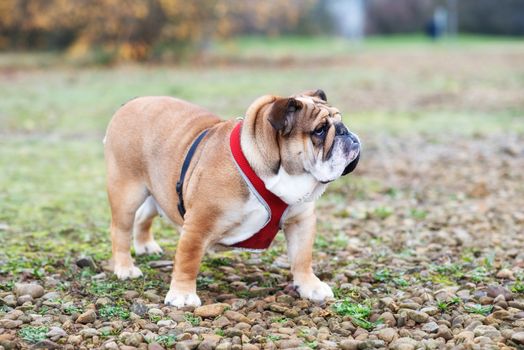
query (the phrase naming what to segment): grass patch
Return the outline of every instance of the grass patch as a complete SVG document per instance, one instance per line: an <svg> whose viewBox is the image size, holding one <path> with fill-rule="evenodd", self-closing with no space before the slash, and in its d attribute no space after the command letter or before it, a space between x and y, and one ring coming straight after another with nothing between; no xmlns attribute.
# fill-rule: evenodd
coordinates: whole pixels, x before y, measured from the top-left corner
<svg viewBox="0 0 524 350"><path fill-rule="evenodd" d="M159 344L165 347L170 348L172 347L176 344L177 336L172 334L168 334L166 335L160 335L155 338L155 341Z"/></svg>
<svg viewBox="0 0 524 350"><path fill-rule="evenodd" d="M368 319L371 314L372 310L369 306L362 304L354 303L347 299L334 303L333 308L336 313L343 316L349 316L351 320L354 325L365 329L370 330L374 329L377 325L383 322L370 322Z"/></svg>
<svg viewBox="0 0 524 350"><path fill-rule="evenodd" d="M189 323L193 326L199 326L202 320L199 316L196 316L190 313L186 313L184 316L185 321Z"/></svg>
<svg viewBox="0 0 524 350"><path fill-rule="evenodd" d="M37 343L46 339L47 338L46 334L50 331L47 327L43 326L33 327L35 326L28 326L23 328L18 331L18 335L24 340L29 343L33 343L31 344Z"/></svg>
<svg viewBox="0 0 524 350"><path fill-rule="evenodd" d="M511 287L511 291L515 293L524 293L524 282L520 281L516 281Z"/></svg>
<svg viewBox="0 0 524 350"><path fill-rule="evenodd" d="M477 304L470 306L468 305L464 305L464 308L467 312L486 316L491 313L493 309L493 305L484 305Z"/></svg>
<svg viewBox="0 0 524 350"><path fill-rule="evenodd" d="M102 318L110 320L111 319L122 319L124 320L128 319L130 314L129 311L121 306L103 305L98 311L99 314Z"/></svg>

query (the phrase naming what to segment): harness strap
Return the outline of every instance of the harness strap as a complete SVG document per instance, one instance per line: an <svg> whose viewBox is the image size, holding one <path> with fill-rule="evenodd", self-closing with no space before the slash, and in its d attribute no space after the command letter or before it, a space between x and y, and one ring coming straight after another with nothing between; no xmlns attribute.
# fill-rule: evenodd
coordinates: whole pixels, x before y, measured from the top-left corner
<svg viewBox="0 0 524 350"><path fill-rule="evenodd" d="M191 162L191 160L199 144L204 137L208 132L207 128L194 140L186 156L182 166L181 173L179 180L176 185L176 191L179 197L178 210L183 219L186 212L183 199L183 187L185 176Z"/></svg>
<svg viewBox="0 0 524 350"><path fill-rule="evenodd" d="M252 236L243 241L230 245L233 247L251 249L264 249L268 248L280 229L280 222L282 217L288 206L283 200L267 189L264 182L256 173L249 163L242 150L241 145L241 136L242 122L238 122L232 131L230 137L230 148L234 159L240 171L245 175L243 179L247 182L249 181L254 189L266 204L270 211L270 219L263 228Z"/></svg>

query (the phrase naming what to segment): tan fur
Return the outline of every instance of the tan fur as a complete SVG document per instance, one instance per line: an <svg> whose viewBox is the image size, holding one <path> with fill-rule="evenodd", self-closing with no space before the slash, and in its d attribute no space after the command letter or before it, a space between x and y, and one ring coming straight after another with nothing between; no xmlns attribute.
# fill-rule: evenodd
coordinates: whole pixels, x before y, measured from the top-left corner
<svg viewBox="0 0 524 350"><path fill-rule="evenodd" d="M129 101L116 112L108 126L105 145L105 155L107 170L107 187L112 216L111 221L112 250L115 272L120 278L137 277L141 272L134 266L130 252L133 229L135 234L135 244L142 245L154 242L150 228L154 217L157 213L156 209L137 211L148 197L152 196L165 215L173 222L183 227L175 258L170 295L188 295L196 293L196 279L201 260L207 248L215 244L242 220L241 214L226 227L220 219L227 213L237 210L248 200L249 191L235 166L229 147L229 134L237 121L226 121L200 107L181 100L169 97L143 97ZM303 152L315 151L306 149L305 132L309 133L328 118L339 113L321 101L311 92L296 97L304 106L297 115L290 135L285 140L278 135L269 121L274 105L284 99L276 96L265 96L258 99L248 108L241 135L242 148L252 166L259 176L270 176L282 166L291 174L304 170L298 166L295 158ZM285 228L293 274L296 280L303 284L313 285L321 282L312 274L311 255L315 232L314 204L293 211L287 218ZM187 211L183 220L177 209L178 199L176 185L186 153L194 140L205 128L210 130L198 147L187 173L183 189L185 206ZM192 304L187 298L180 303Z"/></svg>

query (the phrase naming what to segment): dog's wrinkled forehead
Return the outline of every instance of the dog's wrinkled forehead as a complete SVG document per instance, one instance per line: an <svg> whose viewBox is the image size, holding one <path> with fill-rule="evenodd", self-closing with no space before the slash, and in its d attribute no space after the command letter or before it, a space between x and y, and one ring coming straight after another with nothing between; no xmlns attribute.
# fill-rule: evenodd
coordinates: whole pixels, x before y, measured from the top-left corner
<svg viewBox="0 0 524 350"><path fill-rule="evenodd" d="M333 123L341 120L341 116L340 111L336 108L332 106L325 100L317 96L301 95L297 95L293 97L302 103L302 114L307 120L309 124L315 125L326 122Z"/></svg>

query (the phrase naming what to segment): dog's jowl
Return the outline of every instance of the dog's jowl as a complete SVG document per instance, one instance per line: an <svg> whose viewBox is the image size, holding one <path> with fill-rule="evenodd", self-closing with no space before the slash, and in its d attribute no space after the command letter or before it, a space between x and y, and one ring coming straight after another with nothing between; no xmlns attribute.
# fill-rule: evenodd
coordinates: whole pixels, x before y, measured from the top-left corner
<svg viewBox="0 0 524 350"><path fill-rule="evenodd" d="M315 276L312 267L312 252L316 222L314 202L325 190L329 183L355 169L360 155L360 140L342 123L340 112L328 103L325 92L318 90L305 92L291 97L262 96L249 106L243 120L225 120L198 106L172 97L147 97L137 98L123 105L114 115L108 127L105 142L105 156L107 168L107 187L111 211L111 231L114 272L121 279L140 277L142 272L134 264L130 251L133 243L136 254L153 254L162 252L161 247L155 242L151 228L154 217L160 213L173 223L181 226L181 235L176 251L170 289L164 302L178 307L201 304L196 288L196 279L202 258L207 248L217 245L249 249L263 249L268 247L280 228L284 232L295 286L302 297L317 301L333 297L330 287Z"/></svg>

